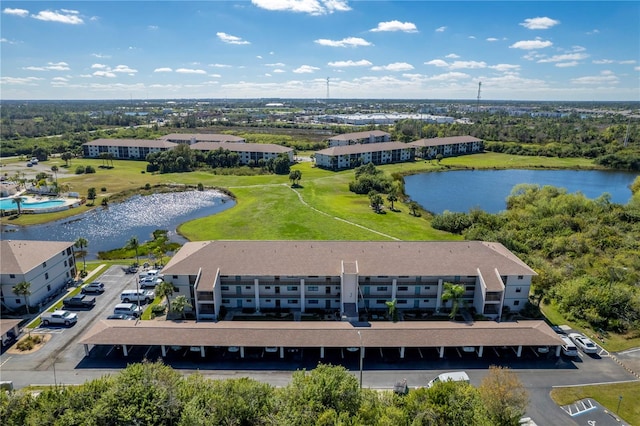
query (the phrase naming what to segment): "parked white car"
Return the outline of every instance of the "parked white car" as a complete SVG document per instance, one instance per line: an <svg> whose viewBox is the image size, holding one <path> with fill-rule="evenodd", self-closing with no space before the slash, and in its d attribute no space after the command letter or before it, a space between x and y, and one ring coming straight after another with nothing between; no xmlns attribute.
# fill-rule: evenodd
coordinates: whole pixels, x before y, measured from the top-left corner
<svg viewBox="0 0 640 426"><path fill-rule="evenodd" d="M598 352L598 346L591 340L582 334L578 333L570 333L569 338L574 342L577 347L587 354L593 354Z"/></svg>

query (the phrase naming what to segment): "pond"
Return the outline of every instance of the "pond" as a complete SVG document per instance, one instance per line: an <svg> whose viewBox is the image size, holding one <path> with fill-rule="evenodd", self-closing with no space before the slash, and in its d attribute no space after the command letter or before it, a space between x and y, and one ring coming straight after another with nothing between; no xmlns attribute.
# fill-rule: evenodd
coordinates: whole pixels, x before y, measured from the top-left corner
<svg viewBox="0 0 640 426"><path fill-rule="evenodd" d="M96 259L98 251L106 251L123 247L131 237L136 236L141 243L151 239L154 230L161 229L169 231L169 240L183 244L186 240L175 232L179 225L188 221L218 213L235 205L235 201L224 194L216 191L187 191L183 192L159 193L146 196L135 196L121 203L114 203L105 208L98 208L81 215L45 224L26 227L6 226L2 228L2 239L26 240L74 241L81 237L88 240L87 259Z"/></svg>
<svg viewBox="0 0 640 426"><path fill-rule="evenodd" d="M439 214L447 210L455 212L467 212L472 208L479 208L490 213L497 213L506 209L506 200L514 186L521 183L536 184L542 186L548 185L567 189L569 193L580 192L589 198L596 198L605 193L609 193L613 203L626 204L632 196L629 186L639 174L629 172L582 170L517 170L467 170L425 173L405 177L405 193L427 210Z"/></svg>

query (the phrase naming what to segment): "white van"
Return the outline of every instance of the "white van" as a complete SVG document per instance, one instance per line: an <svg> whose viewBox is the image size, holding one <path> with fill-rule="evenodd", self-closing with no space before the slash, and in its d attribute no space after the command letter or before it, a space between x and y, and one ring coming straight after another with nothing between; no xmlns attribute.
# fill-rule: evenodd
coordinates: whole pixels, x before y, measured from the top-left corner
<svg viewBox="0 0 640 426"><path fill-rule="evenodd" d="M133 316L137 318L142 314L143 309L135 304L131 303L119 303L114 308L114 314L121 314Z"/></svg>
<svg viewBox="0 0 640 426"><path fill-rule="evenodd" d="M133 289L129 289L123 291L120 296L122 302L124 303L135 302L140 301L146 303L150 303L155 297L155 292L152 290L145 290L141 289L139 290Z"/></svg>
<svg viewBox="0 0 640 426"><path fill-rule="evenodd" d="M578 356L578 349L568 336L560 336L563 342L562 347L562 353L567 356L573 357Z"/></svg>
<svg viewBox="0 0 640 426"><path fill-rule="evenodd" d="M159 274L159 270L153 269L149 269L151 270L144 271L139 273L139 279L143 279L149 277L161 277L164 275Z"/></svg>
<svg viewBox="0 0 640 426"><path fill-rule="evenodd" d="M433 379L427 384L427 388L434 386L437 382L458 381L467 383L471 382L466 372L462 371L457 372L453 372L443 373L439 375Z"/></svg>

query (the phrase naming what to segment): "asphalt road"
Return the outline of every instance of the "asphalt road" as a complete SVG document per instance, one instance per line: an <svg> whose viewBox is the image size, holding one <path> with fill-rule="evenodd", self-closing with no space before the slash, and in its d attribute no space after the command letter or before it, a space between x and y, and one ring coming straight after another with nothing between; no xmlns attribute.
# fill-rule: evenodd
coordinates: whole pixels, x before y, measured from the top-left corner
<svg viewBox="0 0 640 426"><path fill-rule="evenodd" d="M602 355L591 356L582 354L576 358L556 357L551 354L538 354L531 350L524 350L522 359L518 359L512 351L495 351L487 347L481 360L474 354L467 354L448 349L444 359L440 359L435 350L407 349L406 358L402 360L392 351L367 350L364 362L363 386L376 389L391 389L396 382L405 378L411 388L425 386L430 379L443 372L461 370L467 371L473 385L479 385L491 365L499 365L511 368L518 376L529 393L530 403L526 414L539 425L576 425L580 423L552 401L549 394L553 386L617 382L638 379L603 350ZM78 311L79 322L71 327L40 329L34 332L51 334L51 339L39 350L30 354L18 354L8 351L0 356L0 379L12 381L16 389L33 384L77 384L109 374L116 374L129 363L147 359L155 360L161 356L159 347L135 347L126 358L121 350L111 347L93 347L89 357L85 357L84 347L75 342L99 320L111 314L122 290L135 287L135 275L125 275L123 267L111 267L100 276L99 281L105 283L106 292L96 297L97 304L91 311ZM226 351L208 348L204 359L187 348L170 351L164 362L186 374L198 371L205 376L214 379L248 377L277 386L284 386L290 382L293 371L303 368L312 369L319 362L342 364L359 377L359 365L358 354L338 349L327 349L325 359L320 361L318 352L313 350L300 353L288 353L283 361L275 354L266 353L261 349L248 349L244 360ZM640 358L640 351L628 351L620 356L633 360Z"/></svg>

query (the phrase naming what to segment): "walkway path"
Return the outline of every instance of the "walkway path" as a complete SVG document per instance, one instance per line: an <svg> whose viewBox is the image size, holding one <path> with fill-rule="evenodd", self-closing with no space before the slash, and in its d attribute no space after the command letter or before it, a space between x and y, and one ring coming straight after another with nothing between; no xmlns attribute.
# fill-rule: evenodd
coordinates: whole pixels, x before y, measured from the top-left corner
<svg viewBox="0 0 640 426"><path fill-rule="evenodd" d="M339 217L333 216L314 207L309 204L303 199L301 194L295 189L289 185L285 183L279 184L269 184L255 185L233 186L228 186L229 189L236 188L248 188L271 187L283 186L290 189L295 193L302 204L307 207L318 213L336 220L358 227L362 229L376 234L395 241L400 241L400 239L364 226Z"/></svg>

